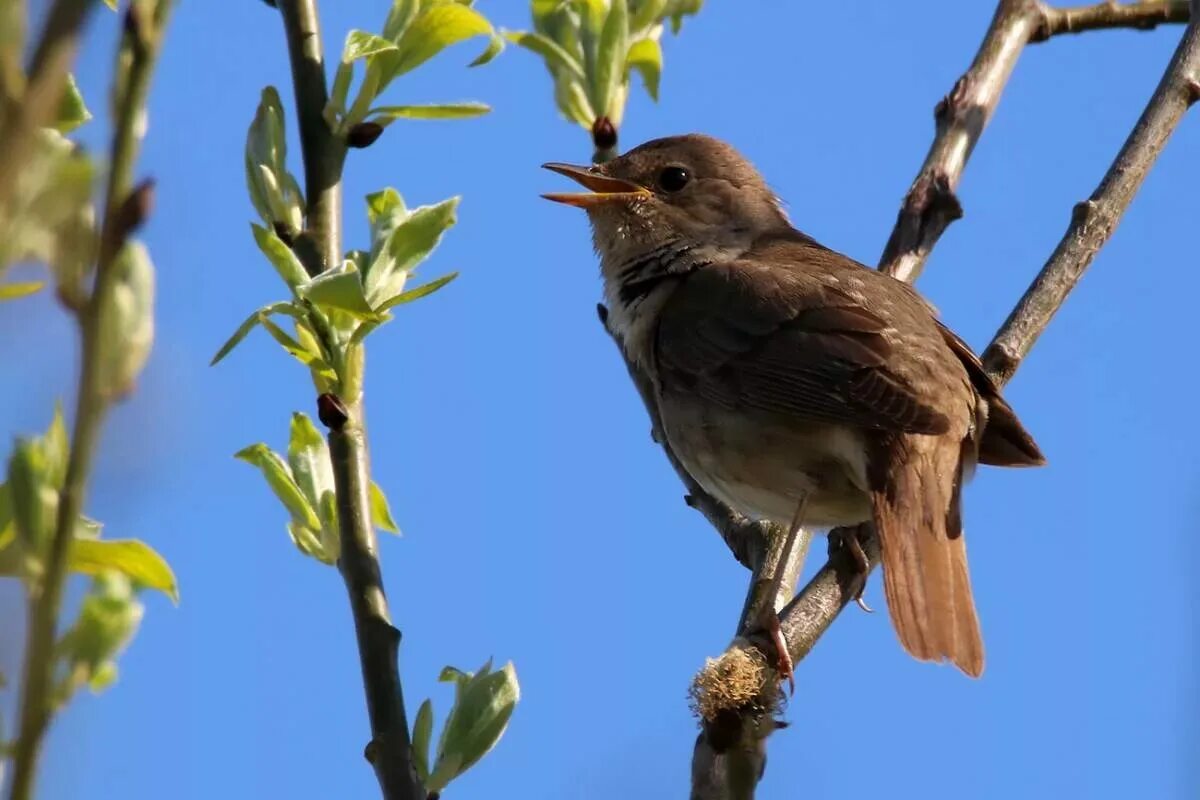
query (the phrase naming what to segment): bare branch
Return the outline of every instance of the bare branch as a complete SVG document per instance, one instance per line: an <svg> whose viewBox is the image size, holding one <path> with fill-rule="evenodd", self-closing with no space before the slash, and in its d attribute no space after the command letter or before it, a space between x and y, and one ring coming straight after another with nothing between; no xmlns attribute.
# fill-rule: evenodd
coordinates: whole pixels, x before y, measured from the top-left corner
<svg viewBox="0 0 1200 800"><path fill-rule="evenodd" d="M1025 45L1060 34L1115 27L1149 29L1163 23L1188 21L1187 0L1148 0L1126 4L1107 2L1076 8L1056 9L1036 0L1001 0L988 30L972 64L935 108L936 134L924 162L904 200L896 224L880 259L880 270L911 283L918 276L933 247L950 224L962 216L962 208L955 193L968 159L1000 100L1000 96Z"/></svg>
<svg viewBox="0 0 1200 800"><path fill-rule="evenodd" d="M1151 30L1164 23L1186 23L1189 18L1189 0L1147 0L1131 3L1121 3L1111 0L1091 5L1071 8L1050 8L1043 5L1041 9L1042 21L1030 39L1031 43L1041 42L1055 35L1076 33L1107 28L1130 28L1140 30Z"/></svg>

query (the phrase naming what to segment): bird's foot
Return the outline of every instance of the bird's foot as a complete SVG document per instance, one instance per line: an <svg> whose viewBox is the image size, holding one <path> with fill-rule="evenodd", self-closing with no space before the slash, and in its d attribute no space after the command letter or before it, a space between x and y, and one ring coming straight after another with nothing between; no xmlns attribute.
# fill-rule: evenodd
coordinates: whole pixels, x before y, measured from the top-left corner
<svg viewBox="0 0 1200 800"><path fill-rule="evenodd" d="M772 643L775 653L775 668L779 675L781 680L787 680L789 696L794 695L795 682L794 677L794 664L789 653L786 639L783 633L777 611L772 606L764 606L757 615L757 626L766 632Z"/></svg>
<svg viewBox="0 0 1200 800"><path fill-rule="evenodd" d="M856 570L856 586L854 598L856 604L864 611L871 614L874 610L869 607L863 598L870 570L870 561L862 545L860 538L861 526L847 528L837 528L830 532L829 538L831 551L837 549L844 550L850 557Z"/></svg>

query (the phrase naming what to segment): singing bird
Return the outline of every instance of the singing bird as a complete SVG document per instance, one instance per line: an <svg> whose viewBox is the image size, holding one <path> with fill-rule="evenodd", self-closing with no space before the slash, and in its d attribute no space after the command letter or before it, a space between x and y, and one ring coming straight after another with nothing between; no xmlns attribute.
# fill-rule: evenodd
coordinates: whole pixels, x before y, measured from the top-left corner
<svg viewBox="0 0 1200 800"><path fill-rule="evenodd" d="M879 538L886 601L899 641L918 660L951 662L968 675L979 676L984 668L984 649L969 578L960 505L962 485L977 463L1012 467L1044 464L1044 458L967 344L939 321L934 310L912 287L821 245L793 227L759 172L731 146L708 136L694 134L652 140L605 164L587 167L556 163L543 165L582 184L589 192L546 194L545 198L586 209L600 261L610 327L620 339L625 357L649 378L668 444L687 471L707 492L747 517L824 528L873 522Z"/></svg>

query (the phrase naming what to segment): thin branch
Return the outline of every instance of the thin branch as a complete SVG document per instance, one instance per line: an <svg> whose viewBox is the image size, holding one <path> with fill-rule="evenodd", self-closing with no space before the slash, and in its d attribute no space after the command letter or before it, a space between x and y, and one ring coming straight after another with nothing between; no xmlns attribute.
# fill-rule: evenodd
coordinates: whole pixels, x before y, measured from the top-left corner
<svg viewBox="0 0 1200 800"><path fill-rule="evenodd" d="M151 20L139 17L137 4L130 7L120 49L122 59L127 54L130 60L123 86L118 83L118 98L100 247L93 290L88 302L80 309L81 369L74 425L66 474L59 498L55 528L46 557L43 575L31 599L25 660L23 670L20 728L14 751L10 800L27 800L31 797L41 745L52 714L51 688L57 623L67 569L68 555L83 508L87 479L106 412L115 399L111 394L102 365L112 355L105 350L114 342L103 334L110 314L114 313L115 260L127 236L139 219L131 219L129 208L145 206L133 198L132 176L141 142L141 117L144 113L153 68L160 49L171 1L159 0Z"/></svg>
<svg viewBox="0 0 1200 800"><path fill-rule="evenodd" d="M309 240L310 247L295 247L311 276L342 264L342 171L346 150L344 143L332 131L322 116L328 97L319 19L316 0L287 0L279 3L287 37L299 123L306 192L306 230L302 235ZM309 250L314 251L316 260L305 258Z"/></svg>
<svg viewBox="0 0 1200 800"><path fill-rule="evenodd" d="M904 200L896 224L881 257L880 269L902 280L915 281L931 251L948 226L963 215L962 208L955 193L968 159L1000 100L1001 94L1025 45L1061 34L1116 27L1147 30L1163 23L1188 21L1187 0L1147 0L1126 4L1107 2L1083 7L1056 9L1036 0L1001 0L988 30L971 66L935 108L936 133L928 154Z"/></svg>
<svg viewBox="0 0 1200 800"><path fill-rule="evenodd" d="M392 624L382 581L375 531L369 508L369 461L362 397L333 398L325 395L318 402L336 405L335 414L322 407L321 419L330 428L328 439L334 476L341 546L338 564L348 595L354 620L372 738L365 749L365 757L373 766L384 800L425 800L426 793L413 765L409 732L398 665L399 630ZM342 263L342 171L346 147L325 122L323 112L328 96L316 0L282 0L278 3L286 32L296 97L307 194L306 228L295 248L312 275Z"/></svg>
<svg viewBox="0 0 1200 800"><path fill-rule="evenodd" d="M1196 5L1197 18L1188 28L1153 96L1101 182L1090 198L1075 207L1070 225L1051 256L984 353L985 368L1001 383L1009 380L1111 234L1171 135L1187 110L1200 96L1200 5Z"/></svg>
<svg viewBox="0 0 1200 800"><path fill-rule="evenodd" d="M19 98L0 98L8 107L3 109L3 123L0 127L0 214L4 213L20 170L19 165L24 164L29 155L36 131L50 123L58 107L69 69L75 58L79 35L90 11L98 4L96 0L56 0L47 15L43 30L30 61L25 88Z"/></svg>
<svg viewBox="0 0 1200 800"><path fill-rule="evenodd" d="M1139 3L1120 7L1107 3L1080 9L1052 10L1039 3L1002 0L975 63L939 108L936 140L902 211L879 268L913 281L944 228L962 213L952 191L1024 43L1087 28L1127 26L1143 28L1181 19L1179 3ZM1200 97L1200 0L1195 0L1194 16L1145 111L1091 198L1077 206L1068 230L1043 269L985 351L984 361L990 375L1002 387L1010 378L1111 232L1188 107ZM706 722L693 755L693 800L740 800L753 797L754 785L746 786L746 775L757 783L766 767L765 738L772 732L761 704ZM779 615L793 662L802 660L853 597L857 587L857 569L846 553L832 550L829 561ZM772 644L742 635L722 658L753 650L767 663ZM878 541L868 525L858 529L872 569L879 563ZM774 691L778 678L768 669L762 683L763 697Z"/></svg>

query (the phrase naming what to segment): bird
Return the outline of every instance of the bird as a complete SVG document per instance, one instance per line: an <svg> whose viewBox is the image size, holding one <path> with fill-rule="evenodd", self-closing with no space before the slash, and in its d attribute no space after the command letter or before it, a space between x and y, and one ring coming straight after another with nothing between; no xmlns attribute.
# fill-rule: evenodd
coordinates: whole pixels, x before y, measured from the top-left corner
<svg viewBox="0 0 1200 800"><path fill-rule="evenodd" d="M950 663L973 678L984 672L984 647L969 576L961 507L961 491L977 464L1011 467L1040 466L1046 459L969 346L939 320L937 312L912 286L822 245L792 225L780 201L754 166L728 143L706 135L688 134L651 140L605 163L583 166L554 162L542 165L583 185L585 192L547 193L544 198L586 210L599 260L608 324L629 364L648 376L667 445L691 477L709 494L747 518L824 529L873 523L880 545L884 593L892 626L904 650L920 661ZM778 639L787 678L792 665Z"/></svg>

